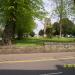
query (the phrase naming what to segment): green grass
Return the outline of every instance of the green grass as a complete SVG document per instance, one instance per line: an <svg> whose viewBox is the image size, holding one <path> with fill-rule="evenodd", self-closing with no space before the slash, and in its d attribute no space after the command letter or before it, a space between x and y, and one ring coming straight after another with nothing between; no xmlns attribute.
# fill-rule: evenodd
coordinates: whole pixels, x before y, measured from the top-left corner
<svg viewBox="0 0 75 75"><path fill-rule="evenodd" d="M16 40L16 45L19 46L38 46L43 44L43 41L39 39L34 38L36 39L32 38L27 38L20 40Z"/></svg>
<svg viewBox="0 0 75 75"><path fill-rule="evenodd" d="M58 38L55 37L51 38L25 38L21 40L16 40L16 46L36 46L43 45L45 41L46 42L57 42L60 43L58 42L65 43L63 42L67 43L71 42L69 43L74 42L75 42L75 38Z"/></svg>

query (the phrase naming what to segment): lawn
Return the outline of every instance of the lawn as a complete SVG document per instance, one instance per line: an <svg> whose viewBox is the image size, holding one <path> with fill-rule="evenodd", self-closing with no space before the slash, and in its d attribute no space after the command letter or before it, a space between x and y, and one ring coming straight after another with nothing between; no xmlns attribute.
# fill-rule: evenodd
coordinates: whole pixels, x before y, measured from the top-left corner
<svg viewBox="0 0 75 75"><path fill-rule="evenodd" d="M46 42L56 42L60 43L58 42L65 43L63 42L68 43L75 42L75 38L58 38L55 37L51 38L25 38L21 40L16 40L16 46L37 46L45 44L43 43Z"/></svg>

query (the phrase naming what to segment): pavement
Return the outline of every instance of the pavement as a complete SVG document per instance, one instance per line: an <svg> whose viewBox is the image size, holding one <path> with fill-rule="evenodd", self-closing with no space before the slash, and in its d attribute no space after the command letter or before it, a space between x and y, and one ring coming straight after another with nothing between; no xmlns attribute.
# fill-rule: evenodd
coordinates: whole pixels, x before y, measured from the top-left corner
<svg viewBox="0 0 75 75"><path fill-rule="evenodd" d="M52 60L50 59L61 59L64 58L64 59L68 58L66 59L70 58L68 59L73 58L75 57L75 52L63 52L61 53L37 53L23 54L1 54L0 57L0 62L9 61L16 61L21 60L19 61L26 60L37 60L48 59Z"/></svg>
<svg viewBox="0 0 75 75"><path fill-rule="evenodd" d="M64 52L62 53L40 53L26 54L12 54L4 55L0 55L0 75L75 75L75 52ZM66 66L66 67L64 66L68 64L69 65L73 65L71 66Z"/></svg>

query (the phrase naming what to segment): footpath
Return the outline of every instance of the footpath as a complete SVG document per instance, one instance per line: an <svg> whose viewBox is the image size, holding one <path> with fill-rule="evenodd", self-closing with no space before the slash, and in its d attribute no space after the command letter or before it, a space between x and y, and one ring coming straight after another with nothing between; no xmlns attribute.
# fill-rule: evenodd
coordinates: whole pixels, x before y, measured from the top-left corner
<svg viewBox="0 0 75 75"><path fill-rule="evenodd" d="M41 61L45 61L49 60L53 61L54 60L61 60L74 59L75 61L75 52L64 52L60 53L39 53L25 54L1 54L0 57L0 63L10 63L15 62L13 63L20 62L35 62L38 61L36 62Z"/></svg>

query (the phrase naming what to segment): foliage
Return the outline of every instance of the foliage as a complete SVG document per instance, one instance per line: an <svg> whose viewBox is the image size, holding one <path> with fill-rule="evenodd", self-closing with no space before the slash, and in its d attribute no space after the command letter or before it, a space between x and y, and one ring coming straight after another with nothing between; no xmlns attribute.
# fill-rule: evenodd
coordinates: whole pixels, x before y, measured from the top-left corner
<svg viewBox="0 0 75 75"><path fill-rule="evenodd" d="M68 35L72 34L72 29L74 25L72 22L73 21L71 21L67 18L65 18L61 20L62 24L62 35L63 33L65 37L66 34L70 34Z"/></svg>
<svg viewBox="0 0 75 75"><path fill-rule="evenodd" d="M43 8L43 1L41 0L0 0L0 11L2 18L2 19L4 23L5 27L3 35L3 39L7 41L4 42L6 42L11 41L13 36L14 36L15 32L16 33L19 35L20 39L23 34L24 33L26 32L27 33L31 32L34 27L35 23L34 24L34 19L35 17L40 18L44 17L41 15L44 15ZM8 39L8 41L6 40Z"/></svg>
<svg viewBox="0 0 75 75"><path fill-rule="evenodd" d="M29 33L34 29L35 25L34 21L32 17L33 16L27 15L26 15L21 18L21 19L25 19L24 20L20 20L20 19L20 15L17 19L16 29L16 33L19 34L18 37L20 34ZM22 34L21 37L22 39Z"/></svg>
<svg viewBox="0 0 75 75"><path fill-rule="evenodd" d="M64 18L61 20L62 28L62 33L65 37L68 33L68 35L73 34L74 34L74 23L71 23L73 22L68 19L69 18ZM59 22L55 22L53 25L53 30L55 31L54 34L55 35L59 35L60 29L60 22L58 23Z"/></svg>
<svg viewBox="0 0 75 75"><path fill-rule="evenodd" d="M75 36L75 24L72 28L72 35Z"/></svg>
<svg viewBox="0 0 75 75"><path fill-rule="evenodd" d="M32 31L30 34L31 37L34 37L35 36L35 32Z"/></svg>
<svg viewBox="0 0 75 75"><path fill-rule="evenodd" d="M49 27L46 29L46 33L47 37L50 37L51 38L53 34L53 29Z"/></svg>
<svg viewBox="0 0 75 75"><path fill-rule="evenodd" d="M53 32L54 35L59 35L60 28L60 24L57 22L56 21L53 25L54 34Z"/></svg>
<svg viewBox="0 0 75 75"><path fill-rule="evenodd" d="M72 9L73 7L73 0L54 0L55 4L56 2L56 7L55 12L59 19L60 20L64 19L62 18L70 18L68 17L73 16L74 18L75 14L74 14ZM60 22L60 37L61 37L63 33L62 31L62 27L61 20ZM74 20L74 19L73 18L73 20Z"/></svg>
<svg viewBox="0 0 75 75"><path fill-rule="evenodd" d="M65 17L67 16L66 12L67 14L66 7L66 3L65 5L66 1L64 0L55 0L56 6L56 10L55 11L61 20L64 16Z"/></svg>
<svg viewBox="0 0 75 75"><path fill-rule="evenodd" d="M40 30L39 33L40 36L43 36L44 34L44 30Z"/></svg>

